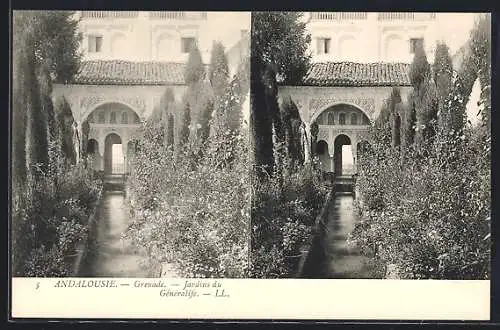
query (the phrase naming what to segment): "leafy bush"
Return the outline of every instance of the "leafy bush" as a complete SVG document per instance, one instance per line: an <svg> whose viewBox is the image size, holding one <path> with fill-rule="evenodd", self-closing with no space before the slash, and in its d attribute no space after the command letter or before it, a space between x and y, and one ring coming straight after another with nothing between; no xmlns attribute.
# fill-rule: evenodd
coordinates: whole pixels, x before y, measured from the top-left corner
<svg viewBox="0 0 500 330"><path fill-rule="evenodd" d="M218 136L218 144L229 145L231 141L238 141L234 145L235 160L228 166L222 164L226 155L215 148L217 144L207 145L203 158L197 158L193 168L194 153L192 146L184 153L177 154L166 148L160 143L145 138L141 139L139 150L135 158L128 184L130 191L129 198L134 209L137 221L130 228L126 235L148 250L150 258L157 262L169 262L175 265L180 276L191 277L245 277L248 266L249 205L250 195L247 170L248 166L246 143L242 135L233 136L229 133Z"/></svg>
<svg viewBox="0 0 500 330"><path fill-rule="evenodd" d="M403 160L400 154L389 148L378 148L376 153L366 154L359 162L360 175L357 184L363 196L363 203L357 207L361 218L350 240L360 246L365 253L372 254L386 264L395 264L403 278L464 279L489 279L490 265L490 209L491 211L489 148L477 135L476 130L468 130L461 135L453 134L439 134L431 144L418 149L409 148Z"/></svg>
<svg viewBox="0 0 500 330"><path fill-rule="evenodd" d="M313 225L324 203L327 192L320 182L318 174L310 167L302 167L299 172L283 177L282 185L276 177L264 182L257 186L253 197L252 216L252 241L251 276L259 278L271 278L294 277L297 270L302 249L310 237Z"/></svg>
<svg viewBox="0 0 500 330"><path fill-rule="evenodd" d="M20 193L20 197L13 209L13 261L16 266L16 276L66 276L71 275L77 244L87 238L89 216L94 210L99 199L102 186L101 181L93 179L91 172L84 168L82 164L67 167L53 167L46 173L38 173L26 186Z"/></svg>

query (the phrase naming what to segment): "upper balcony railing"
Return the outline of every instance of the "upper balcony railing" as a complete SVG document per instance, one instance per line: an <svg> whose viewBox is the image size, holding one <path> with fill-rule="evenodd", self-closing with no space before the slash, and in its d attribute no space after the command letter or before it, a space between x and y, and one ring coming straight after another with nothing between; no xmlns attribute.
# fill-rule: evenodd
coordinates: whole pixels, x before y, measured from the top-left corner
<svg viewBox="0 0 500 330"><path fill-rule="evenodd" d="M312 13L311 14L311 19L314 20L329 20L333 21L338 20L363 20L367 19L367 13L365 12L314 12Z"/></svg>
<svg viewBox="0 0 500 330"><path fill-rule="evenodd" d="M136 18L140 15L138 11L82 11L81 16L83 18L99 19L106 18Z"/></svg>
<svg viewBox="0 0 500 330"><path fill-rule="evenodd" d="M378 13L378 20L381 21L388 21L403 20L416 21L435 20L436 18L436 13L423 13L403 12L382 12Z"/></svg>
<svg viewBox="0 0 500 330"><path fill-rule="evenodd" d="M186 19L189 20L194 19L203 20L207 19L207 12L200 12L178 11L155 11L153 12L149 12L147 17L154 19L159 19L182 20ZM139 11L81 11L81 17L87 19L102 19L109 18L113 19L122 18L138 18L140 13Z"/></svg>
<svg viewBox="0 0 500 330"><path fill-rule="evenodd" d="M192 19L204 20L207 19L207 13L205 12L196 12L176 11L155 11L149 13L149 17L153 19L171 19L175 20Z"/></svg>

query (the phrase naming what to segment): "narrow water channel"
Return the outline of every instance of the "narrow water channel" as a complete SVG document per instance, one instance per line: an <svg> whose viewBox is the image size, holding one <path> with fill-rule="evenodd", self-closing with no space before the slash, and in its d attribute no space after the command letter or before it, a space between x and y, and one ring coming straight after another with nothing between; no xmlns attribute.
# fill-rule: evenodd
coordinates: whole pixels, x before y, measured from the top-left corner
<svg viewBox="0 0 500 330"><path fill-rule="evenodd" d="M130 214L125 204L125 194L121 191L105 191L96 214L97 227L94 233L96 244L86 259L85 265L81 276L92 277L152 277L148 272L146 252L136 248L131 241L122 239L122 235L133 220L130 218Z"/></svg>
<svg viewBox="0 0 500 330"><path fill-rule="evenodd" d="M328 211L328 214L325 225L325 233L318 243L312 247L317 251L311 251L315 256L319 256L315 260L306 271L308 277L315 278L349 279L376 278L380 278L380 270L376 269L375 265L371 259L361 255L358 248L348 245L347 242L348 236L353 230L357 220L354 207L354 198L352 194L346 193L336 193Z"/></svg>

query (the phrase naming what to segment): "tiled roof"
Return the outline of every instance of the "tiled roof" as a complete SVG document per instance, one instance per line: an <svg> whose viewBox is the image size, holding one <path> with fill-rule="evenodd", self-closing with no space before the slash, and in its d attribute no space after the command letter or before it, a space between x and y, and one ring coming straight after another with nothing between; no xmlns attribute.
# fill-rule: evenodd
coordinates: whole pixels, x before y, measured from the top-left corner
<svg viewBox="0 0 500 330"><path fill-rule="evenodd" d="M157 85L172 84L170 85L184 84L184 69L185 65L181 63L163 62L139 62L116 60L91 60L82 62L79 73L74 78L72 83L77 84L104 85L102 84L113 85Z"/></svg>
<svg viewBox="0 0 500 330"><path fill-rule="evenodd" d="M303 80L304 85L317 86L388 86L392 85L407 86L411 85L409 75L410 64L402 63L385 63L381 62L375 63L334 62L327 62L325 63L314 63L309 70Z"/></svg>

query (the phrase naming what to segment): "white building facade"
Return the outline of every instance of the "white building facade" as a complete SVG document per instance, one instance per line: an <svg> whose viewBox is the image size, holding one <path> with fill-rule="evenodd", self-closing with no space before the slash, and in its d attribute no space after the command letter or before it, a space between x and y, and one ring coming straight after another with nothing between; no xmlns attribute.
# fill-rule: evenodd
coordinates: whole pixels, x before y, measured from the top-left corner
<svg viewBox="0 0 500 330"><path fill-rule="evenodd" d="M420 44L424 47L428 61L433 63L435 50L438 41L443 41L448 45L452 58L467 41L474 21L475 14L437 13L371 12L313 12L304 14L302 18L311 37L309 51L312 56L312 66L299 86L280 86L280 98L291 98L297 107L305 126L306 135L311 137L311 124L318 124L317 148L316 152L324 170L338 177L349 173L344 166L354 172L358 150L366 139L370 124L378 117L382 105L389 96L393 86L399 87L402 105L406 102L408 93L412 90L409 74L410 67L416 47ZM306 149L306 160L312 152Z"/></svg>
<svg viewBox="0 0 500 330"><path fill-rule="evenodd" d="M230 73L233 77L241 61L248 56L249 44L250 12L189 12L94 11L82 11L76 13L82 38L81 49L83 57L79 72L70 84L53 84L53 98L64 97L70 105L80 137L84 136L84 126L88 125L87 141L82 141L88 153L92 154L94 170L109 173L120 173L129 171L127 164L133 141L143 121L151 116L155 108L165 106L165 102L180 102L185 92L184 69L192 46L196 44L201 53L203 62L208 69L213 42L221 42L225 47ZM173 104L167 104L176 121L180 120ZM168 88L172 93L173 99L166 101L162 98ZM122 152L119 156L111 149L116 149L114 145L121 145Z"/></svg>
<svg viewBox="0 0 500 330"><path fill-rule="evenodd" d="M307 23L307 28L311 36L310 49L314 62L344 61L363 62L396 62L411 63L416 43L423 43L429 61L433 60L436 42L443 39L448 45L452 54L465 42L473 22L473 14L397 12L314 12L304 14L304 19Z"/></svg>
<svg viewBox="0 0 500 330"><path fill-rule="evenodd" d="M117 60L140 61L162 61L186 63L191 45L196 43L201 52L204 63L209 63L213 41L218 41L223 44L230 55L232 48L237 47L242 37L249 33L250 19L250 13L240 12L208 12L154 11L148 12L136 11L84 11L77 14L80 19L80 28L83 38L81 46L86 60ZM238 65L230 61L231 67Z"/></svg>

